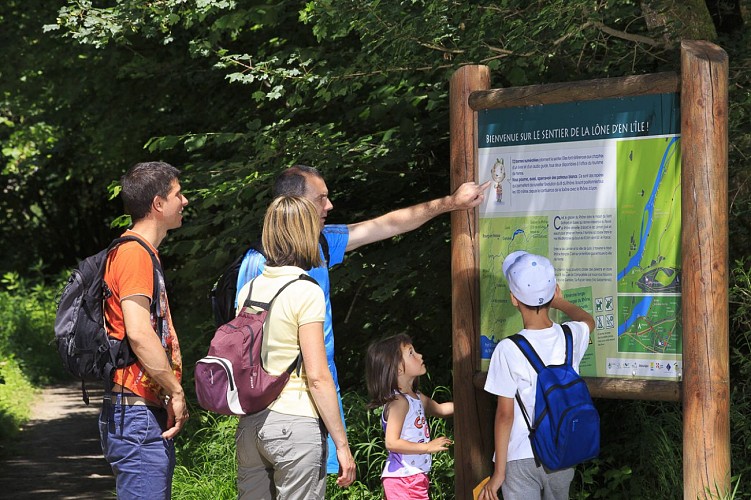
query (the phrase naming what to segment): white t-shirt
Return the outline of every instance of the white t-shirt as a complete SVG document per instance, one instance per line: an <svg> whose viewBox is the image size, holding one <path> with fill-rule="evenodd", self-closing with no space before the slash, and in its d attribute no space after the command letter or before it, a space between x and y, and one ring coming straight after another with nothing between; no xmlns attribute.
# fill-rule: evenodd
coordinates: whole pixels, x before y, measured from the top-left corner
<svg viewBox="0 0 751 500"><path fill-rule="evenodd" d="M518 391L531 420L534 420L537 374L524 355L511 339L503 339L495 348L491 360L484 389L491 394L514 399ZM523 329L519 333L526 338L546 365L565 363L565 337L560 325L554 323L551 328L536 330ZM529 431L516 399L514 405L514 418L511 431L507 457L507 462L534 457L529 438ZM573 368L578 374L580 362L584 355L589 342L589 328L585 322L567 322L572 331L573 345Z"/></svg>

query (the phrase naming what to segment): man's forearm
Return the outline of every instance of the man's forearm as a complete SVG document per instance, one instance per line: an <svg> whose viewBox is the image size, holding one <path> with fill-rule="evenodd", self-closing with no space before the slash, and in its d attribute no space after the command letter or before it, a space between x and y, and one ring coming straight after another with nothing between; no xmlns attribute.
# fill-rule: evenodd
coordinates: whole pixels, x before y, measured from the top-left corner
<svg viewBox="0 0 751 500"><path fill-rule="evenodd" d="M484 191L490 185L490 180L481 186L471 182L463 183L453 194L404 208L395 210L376 218L354 224L348 225L349 238L346 250L350 251L364 245L385 239L414 230L437 216L450 211L472 209L481 203L484 198Z"/></svg>
<svg viewBox="0 0 751 500"><path fill-rule="evenodd" d="M346 250L350 251L360 246L390 238L416 229L430 220L443 213L450 211L448 197L433 200L393 211L376 218L354 224L348 226L350 237Z"/></svg>
<svg viewBox="0 0 751 500"><path fill-rule="evenodd" d="M150 376L164 391L168 395L182 394L183 390L177 378L173 372L166 354L155 332L152 331L128 336L133 351L140 363Z"/></svg>
<svg viewBox="0 0 751 500"><path fill-rule="evenodd" d="M151 378L170 396L182 394L182 389L179 382L173 372L162 344L151 324L148 298L138 295L121 300L127 338L134 353Z"/></svg>

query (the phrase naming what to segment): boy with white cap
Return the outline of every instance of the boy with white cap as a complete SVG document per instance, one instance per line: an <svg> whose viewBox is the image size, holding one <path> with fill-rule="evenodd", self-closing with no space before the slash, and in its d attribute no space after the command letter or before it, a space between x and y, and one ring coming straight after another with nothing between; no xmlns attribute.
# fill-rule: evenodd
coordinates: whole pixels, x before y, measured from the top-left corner
<svg viewBox="0 0 751 500"><path fill-rule="evenodd" d="M529 416L534 414L537 374L518 347L509 339L504 339L497 346L492 356L484 389L498 397L494 427L495 441L494 472L479 494L479 500L498 500L497 491L501 487L504 500L528 500L541 498L547 500L568 499L569 487L574 474L573 468L549 472L535 461L529 437L529 431L515 396L518 392ZM545 364L561 364L565 362L566 348L565 337L561 326L549 318L550 307L560 310L572 320L566 323L571 330L573 338L573 366L576 371L588 345L590 332L594 329L594 319L589 313L564 299L556 281L554 268L547 258L517 250L505 258L502 268L511 292L511 303L521 312L524 328L519 333L526 338Z"/></svg>

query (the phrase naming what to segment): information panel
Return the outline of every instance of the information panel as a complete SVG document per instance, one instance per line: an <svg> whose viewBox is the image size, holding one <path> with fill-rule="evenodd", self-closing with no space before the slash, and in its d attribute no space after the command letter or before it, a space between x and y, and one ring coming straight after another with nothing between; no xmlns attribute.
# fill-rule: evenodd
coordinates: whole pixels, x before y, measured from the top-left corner
<svg viewBox="0 0 751 500"><path fill-rule="evenodd" d="M490 194L480 209L480 320L482 369L486 370L496 342L522 329L521 316L511 303L507 284L502 274L502 261L512 251L523 250L547 256L556 268L558 281L567 299L593 314L596 324L589 348L580 366L582 376L680 380L682 344L681 303L680 95L672 93L478 111L478 181L493 180ZM556 310L552 316L557 322L565 319Z"/></svg>

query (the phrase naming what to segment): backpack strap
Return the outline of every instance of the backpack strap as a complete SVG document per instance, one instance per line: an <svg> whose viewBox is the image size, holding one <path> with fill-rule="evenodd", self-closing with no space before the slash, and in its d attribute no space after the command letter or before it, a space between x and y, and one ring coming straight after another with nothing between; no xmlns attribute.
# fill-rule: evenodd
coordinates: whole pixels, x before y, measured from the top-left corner
<svg viewBox="0 0 751 500"><path fill-rule="evenodd" d="M516 334L508 338L514 342L527 359L532 367L539 373L546 365L542 361L537 353L526 338L520 334ZM563 331L566 345L566 354L565 363L572 366L573 352L573 341L572 332L568 324L562 324L561 327ZM534 429L531 425L531 420L527 412L526 408L521 399L517 390L515 397L524 417L525 422L530 433L534 433Z"/></svg>
<svg viewBox="0 0 751 500"><path fill-rule="evenodd" d="M526 338L520 334L516 334L508 338L513 341L524 355L538 374L546 366L537 353ZM573 359L573 336L569 324L560 324L564 334L566 350L565 363L568 365L572 365Z"/></svg>
<svg viewBox="0 0 751 500"><path fill-rule="evenodd" d="M153 267L153 281L152 298L150 308L153 313L160 319L164 318L164 312L161 306L161 302L159 299L160 282L159 278L163 273L158 259L149 245L139 238L134 236L123 236L117 238L111 242L108 248L108 254L121 244L130 241L136 241L146 250L151 258ZM163 325L161 321L157 321L157 332L161 339Z"/></svg>
<svg viewBox="0 0 751 500"><path fill-rule="evenodd" d="M129 241L136 241L147 251L152 260L153 272L153 281L152 294L150 308L150 313L155 315L157 319L157 327L155 332L161 341L163 333L163 324L164 312L161 306L161 301L159 296L160 286L160 273L163 274L159 261L151 247L140 238L133 236L121 236L113 240L109 245L107 249L107 260L111 252L122 244ZM107 261L101 268L100 280L102 281L103 295L105 300L112 294L103 278L106 268ZM118 350L118 355L122 350L127 341L127 335L123 337ZM84 393L84 401L88 404L88 396L82 379L82 390ZM112 379L104 383L106 384L105 390L111 389ZM135 356L128 346L129 355Z"/></svg>
<svg viewBox="0 0 751 500"><path fill-rule="evenodd" d="M325 266L328 267L329 266L330 256L328 241L322 231L319 235L319 244L323 253L324 258L325 262Z"/></svg>
<svg viewBox="0 0 751 500"><path fill-rule="evenodd" d="M519 349L538 374L545 366L538 354L525 337L518 333L509 337L509 338ZM532 428L530 419L525 406L522 401L518 390L515 395L515 398L519 406L530 434L534 433L534 429Z"/></svg>
<svg viewBox="0 0 751 500"><path fill-rule="evenodd" d="M572 332L568 324L561 324L562 329L564 333L566 345L566 356L565 363L570 366L573 366L573 337Z"/></svg>
<svg viewBox="0 0 751 500"><path fill-rule="evenodd" d="M541 359L538 354L526 338L520 334L516 334L508 338L515 343L522 353L527 359L530 364L535 370L538 373L545 368L545 364Z"/></svg>
<svg viewBox="0 0 751 500"><path fill-rule="evenodd" d="M260 254L264 257L264 260L266 258L266 254L263 247L262 243L260 239L253 241L249 246L247 250L241 255L241 259L243 259L248 252L250 250L254 250Z"/></svg>
<svg viewBox="0 0 751 500"><path fill-rule="evenodd" d="M293 283L301 280L311 282L318 285L318 283L315 279L304 273L282 285L282 286L274 295L269 302L252 301L251 298L252 290L255 279L251 280L248 295L243 305L243 308L253 307L257 307L267 311L270 315L272 305L281 292ZM295 359L288 368L286 371L290 375L293 371L297 371L298 377L301 369L302 359L302 353L300 351Z"/></svg>
<svg viewBox="0 0 751 500"><path fill-rule="evenodd" d="M257 307L269 312L274 301L281 293L285 289L294 282L302 280L311 282L317 285L319 283L313 278L306 274L301 274L296 278L292 279L283 285L268 302L264 302L251 300L253 284L256 278L251 280L247 298L243 304L243 308L253 307Z"/></svg>

